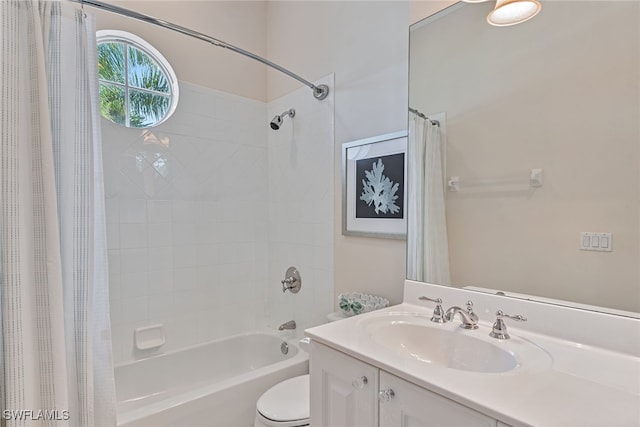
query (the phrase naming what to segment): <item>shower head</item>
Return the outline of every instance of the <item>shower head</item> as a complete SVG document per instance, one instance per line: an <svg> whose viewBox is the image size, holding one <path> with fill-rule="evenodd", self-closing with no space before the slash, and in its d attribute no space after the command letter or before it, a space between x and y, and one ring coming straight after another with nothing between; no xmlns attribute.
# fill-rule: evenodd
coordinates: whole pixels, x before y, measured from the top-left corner
<svg viewBox="0 0 640 427"><path fill-rule="evenodd" d="M292 118L295 116L295 110L293 109L289 109L281 114L274 117L270 123L271 128L274 130L278 130L282 124L284 116L288 116Z"/></svg>

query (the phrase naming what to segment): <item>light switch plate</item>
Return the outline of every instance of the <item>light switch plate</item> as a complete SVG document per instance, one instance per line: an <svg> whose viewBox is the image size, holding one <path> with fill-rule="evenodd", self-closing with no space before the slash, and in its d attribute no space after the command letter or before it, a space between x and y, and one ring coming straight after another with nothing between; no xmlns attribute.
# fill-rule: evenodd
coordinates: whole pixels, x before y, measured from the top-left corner
<svg viewBox="0 0 640 427"><path fill-rule="evenodd" d="M580 250L591 251L601 251L612 252L612 233L584 232L580 232Z"/></svg>

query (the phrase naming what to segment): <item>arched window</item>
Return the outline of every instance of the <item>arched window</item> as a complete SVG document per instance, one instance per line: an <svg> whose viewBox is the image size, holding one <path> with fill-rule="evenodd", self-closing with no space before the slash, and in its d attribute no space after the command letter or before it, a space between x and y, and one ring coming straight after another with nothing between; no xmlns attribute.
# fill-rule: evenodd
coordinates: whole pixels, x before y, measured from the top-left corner
<svg viewBox="0 0 640 427"><path fill-rule="evenodd" d="M177 106L178 96L178 83L174 72L164 57L146 41L130 33L113 30L102 30L97 32L98 69L101 115L112 122L128 127L137 128L147 128L161 123L171 115Z"/></svg>

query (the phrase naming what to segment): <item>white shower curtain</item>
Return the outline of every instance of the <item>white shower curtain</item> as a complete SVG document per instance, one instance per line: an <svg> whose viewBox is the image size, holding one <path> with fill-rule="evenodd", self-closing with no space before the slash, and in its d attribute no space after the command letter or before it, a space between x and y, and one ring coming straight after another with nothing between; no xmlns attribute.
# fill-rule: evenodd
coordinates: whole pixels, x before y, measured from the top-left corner
<svg viewBox="0 0 640 427"><path fill-rule="evenodd" d="M430 283L443 284L450 284L450 272L445 207L443 152L440 127L412 113L409 122L409 198L407 268L407 278Z"/></svg>
<svg viewBox="0 0 640 427"><path fill-rule="evenodd" d="M93 22L75 5L66 1L4 0L0 2L0 182L0 303L1 307L0 364L0 417L7 426L32 425L115 426L115 398L110 336L104 206L95 49Z"/></svg>

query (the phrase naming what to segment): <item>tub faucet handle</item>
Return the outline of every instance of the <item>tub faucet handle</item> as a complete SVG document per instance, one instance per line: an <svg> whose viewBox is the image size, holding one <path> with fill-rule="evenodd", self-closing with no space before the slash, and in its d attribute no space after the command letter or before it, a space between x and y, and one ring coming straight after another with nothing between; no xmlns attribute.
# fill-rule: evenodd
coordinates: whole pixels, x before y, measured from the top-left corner
<svg viewBox="0 0 640 427"><path fill-rule="evenodd" d="M286 272L285 277L282 281L281 279L282 289L283 293L288 290L293 293L297 293L301 288L302 283L301 280L301 276L298 270L294 267L289 267Z"/></svg>
<svg viewBox="0 0 640 427"><path fill-rule="evenodd" d="M283 285L283 292L284 292L289 289L290 289L295 286L295 282L298 280L295 277L291 276L281 280L281 284Z"/></svg>

